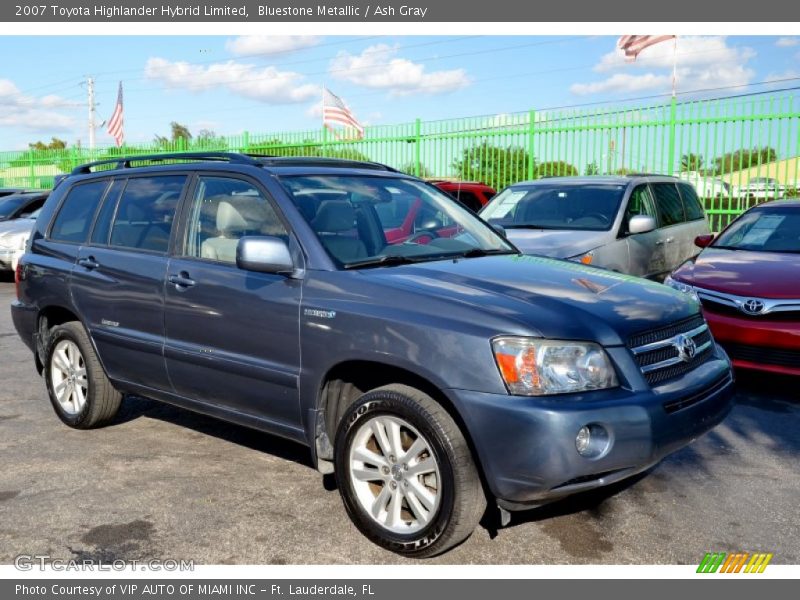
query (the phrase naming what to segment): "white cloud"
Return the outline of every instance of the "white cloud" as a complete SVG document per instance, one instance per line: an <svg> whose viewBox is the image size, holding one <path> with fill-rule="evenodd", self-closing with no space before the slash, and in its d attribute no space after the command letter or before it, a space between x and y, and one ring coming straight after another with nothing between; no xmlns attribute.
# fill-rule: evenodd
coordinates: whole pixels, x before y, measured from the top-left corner
<svg viewBox="0 0 800 600"><path fill-rule="evenodd" d="M251 36L241 36L227 41L225 46L228 51L237 56L269 55L289 53L295 51L317 45L321 39L319 36L305 35L275 36Z"/></svg>
<svg viewBox="0 0 800 600"><path fill-rule="evenodd" d="M25 128L32 131L48 133L56 133L70 130L75 124L75 118L54 109L75 108L77 103L67 101L55 95L49 95L38 97L23 94L11 80L5 79L0 79L0 126Z"/></svg>
<svg viewBox="0 0 800 600"><path fill-rule="evenodd" d="M678 91L685 91L742 85L750 82L756 73L746 65L756 54L751 48L729 46L725 37L715 36L679 37L677 49L677 71ZM623 53L617 49L604 55L593 71L600 73L617 72L600 81L575 83L570 88L575 95L587 95L605 93L617 93L666 92L671 89L674 51L671 41L649 47L642 51L634 62L626 62ZM629 72L648 71L641 74Z"/></svg>
<svg viewBox="0 0 800 600"><path fill-rule="evenodd" d="M288 104L305 102L321 93L320 86L306 82L303 75L295 72L279 70L273 66L259 67L254 65L230 61L203 66L181 61L174 62L158 57L148 59L145 68L145 76L150 79L160 81L166 88L181 89L197 93L223 87L235 94L270 104Z"/></svg>
<svg viewBox="0 0 800 600"><path fill-rule="evenodd" d="M794 47L800 45L800 38L796 37L780 37L775 44L778 47Z"/></svg>
<svg viewBox="0 0 800 600"><path fill-rule="evenodd" d="M399 96L415 94L440 94L457 90L469 85L470 81L464 69L458 69L427 72L425 65L397 56L398 49L385 44L379 44L366 48L360 55L353 55L346 51L340 51L331 62L329 72L334 78L372 89L386 90L392 95Z"/></svg>

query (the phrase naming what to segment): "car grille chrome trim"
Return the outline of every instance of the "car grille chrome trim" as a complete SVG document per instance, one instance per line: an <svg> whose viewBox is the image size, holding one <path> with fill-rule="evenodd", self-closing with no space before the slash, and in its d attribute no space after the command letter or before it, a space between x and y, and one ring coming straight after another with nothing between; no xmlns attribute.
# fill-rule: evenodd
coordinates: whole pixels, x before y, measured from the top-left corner
<svg viewBox="0 0 800 600"><path fill-rule="evenodd" d="M700 314L691 318L657 329L640 333L631 337L628 346L638 366L648 383L654 385L687 373L708 360L713 356L714 341L710 329ZM690 347L691 352L686 353L686 346Z"/></svg>
<svg viewBox="0 0 800 600"><path fill-rule="evenodd" d="M754 316L764 315L777 312L800 312L800 299L775 299L763 298L755 296L743 296L720 292L703 288L692 286L701 301L719 304L737 309L745 315ZM753 301L760 303L763 308L757 311L751 311L746 308L746 304Z"/></svg>

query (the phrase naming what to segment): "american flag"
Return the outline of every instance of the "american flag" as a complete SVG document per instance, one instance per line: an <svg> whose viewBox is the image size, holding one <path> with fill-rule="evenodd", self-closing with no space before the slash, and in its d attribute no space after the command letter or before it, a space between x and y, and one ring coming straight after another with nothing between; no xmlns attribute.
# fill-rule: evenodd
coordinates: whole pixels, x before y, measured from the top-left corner
<svg viewBox="0 0 800 600"><path fill-rule="evenodd" d="M354 137L358 139L363 138L364 134L364 127L358 122L353 114L343 100L325 88L323 88L322 115L323 113L323 125L335 133L334 125L343 125L345 129L355 133Z"/></svg>
<svg viewBox="0 0 800 600"><path fill-rule="evenodd" d="M113 113L108 122L107 131L115 140L117 147L121 147L124 141L123 118L123 91L122 84L120 81L119 85L117 101Z"/></svg>
<svg viewBox="0 0 800 600"><path fill-rule="evenodd" d="M624 51L626 60L630 61L634 61L642 50L653 45L675 38L675 35L662 35L658 36L648 35L624 35L619 38L617 46Z"/></svg>

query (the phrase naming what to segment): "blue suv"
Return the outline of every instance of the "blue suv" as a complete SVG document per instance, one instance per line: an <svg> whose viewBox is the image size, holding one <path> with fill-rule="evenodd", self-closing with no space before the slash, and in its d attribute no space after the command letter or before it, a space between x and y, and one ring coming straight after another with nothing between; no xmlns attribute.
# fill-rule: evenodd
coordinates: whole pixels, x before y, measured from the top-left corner
<svg viewBox="0 0 800 600"><path fill-rule="evenodd" d="M304 443L321 473L334 472L346 511L360 530L375 543L406 556L423 557L440 553L469 537L491 501L503 515L620 480L645 470L719 423L730 410L733 384L729 359L713 340L696 301L666 286L566 261L522 254L497 230L429 184L379 164L316 158L277 158L212 152L123 158L83 165L59 183L43 207L17 271L18 299L11 305L15 327L33 353L58 418L71 427L85 429L111 422L125 394L139 394Z"/></svg>

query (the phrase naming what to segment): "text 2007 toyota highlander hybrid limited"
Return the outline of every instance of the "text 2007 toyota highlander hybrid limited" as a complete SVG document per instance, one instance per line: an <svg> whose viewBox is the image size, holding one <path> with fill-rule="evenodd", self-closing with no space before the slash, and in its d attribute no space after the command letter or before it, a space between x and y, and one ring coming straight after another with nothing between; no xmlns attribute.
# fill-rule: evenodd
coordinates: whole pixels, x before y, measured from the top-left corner
<svg viewBox="0 0 800 600"><path fill-rule="evenodd" d="M18 298L11 306L17 331L34 352L56 413L69 426L88 429L113 419L124 393L140 394L308 444L320 472L335 472L346 511L360 530L372 541L401 554L419 557L440 553L470 536L490 500L505 511L522 509L638 474L719 423L731 409L732 377L728 356L714 343L696 301L665 286L560 260L521 255L500 233L432 186L379 164L309 158L267 158L233 154L180 155L123 159L79 167L56 187L41 213L17 272ZM384 233L413 218L409 235L388 242Z"/></svg>

